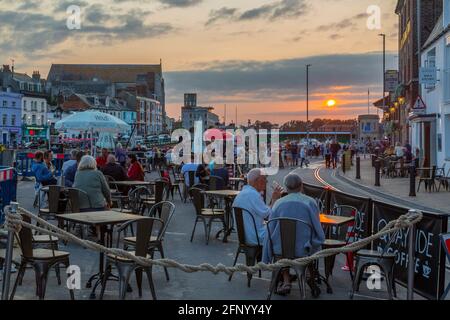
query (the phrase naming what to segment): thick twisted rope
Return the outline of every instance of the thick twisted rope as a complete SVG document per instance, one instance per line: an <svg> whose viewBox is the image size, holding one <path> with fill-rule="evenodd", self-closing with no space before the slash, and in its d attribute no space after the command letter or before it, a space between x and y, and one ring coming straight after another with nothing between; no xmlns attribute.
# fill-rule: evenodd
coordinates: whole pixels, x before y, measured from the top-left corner
<svg viewBox="0 0 450 320"><path fill-rule="evenodd" d="M81 239L70 233L57 227L43 219L20 207L16 213L10 211L10 207L5 207L6 217L5 226L8 231L19 232L23 227L67 241L75 243L86 248L101 252L117 257L121 257L131 260L137 264L143 266L158 266L170 268L175 268L187 273L202 272L210 272L214 274L225 273L229 275L235 272L246 272L254 274L259 271L275 271L281 268L290 267L302 267L307 265L316 260L336 255L342 253L354 252L365 247L373 241L402 229L410 227L421 221L423 216L422 212L418 211L410 211L408 214L400 216L397 220L390 221L384 228L377 233L369 237L360 240L339 248L326 249L309 256L293 260L284 259L272 264L268 264L261 262L253 266L247 266L242 264L238 264L233 267L228 267L222 264L213 265L206 263L194 266L194 265L183 264L171 259L160 259L156 260L144 257L138 257L128 251L117 248L109 248L93 241ZM30 224L22 220L21 214L29 217L37 222L37 225Z"/></svg>

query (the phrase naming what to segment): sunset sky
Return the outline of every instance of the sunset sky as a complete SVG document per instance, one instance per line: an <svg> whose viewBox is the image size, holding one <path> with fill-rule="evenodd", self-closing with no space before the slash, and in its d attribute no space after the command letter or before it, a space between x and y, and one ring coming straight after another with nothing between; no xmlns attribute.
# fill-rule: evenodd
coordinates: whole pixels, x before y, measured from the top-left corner
<svg viewBox="0 0 450 320"><path fill-rule="evenodd" d="M344 118L356 118L358 114L367 112L367 91L370 87L372 101L381 98L382 66L382 40L378 33L387 34L387 68L397 68L397 17L394 12L396 1L390 0L94 0L0 0L0 64L10 64L14 58L17 71L30 73L38 69L45 78L52 63L86 63L155 64L162 59L166 88L167 113L171 116L179 119L184 92L197 92L200 105L215 106L216 112L223 118L225 103L228 111L228 121L235 118L235 107L238 106L238 122L245 123L249 120L268 120L274 123L305 119L305 65L310 63L311 117ZM82 9L80 30L70 30L66 27L67 7L74 4ZM371 5L379 5L382 16L380 30L368 30L367 25L367 8ZM331 109L324 107L328 98L336 99L337 105Z"/></svg>

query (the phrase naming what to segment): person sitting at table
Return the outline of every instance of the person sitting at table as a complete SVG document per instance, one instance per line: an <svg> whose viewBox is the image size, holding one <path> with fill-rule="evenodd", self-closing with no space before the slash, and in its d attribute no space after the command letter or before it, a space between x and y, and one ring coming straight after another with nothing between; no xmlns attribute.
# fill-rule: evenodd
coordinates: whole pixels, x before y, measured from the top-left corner
<svg viewBox="0 0 450 320"><path fill-rule="evenodd" d="M284 179L284 184L287 195L276 202L272 209L269 219L284 218L289 218L301 220L309 224L312 229L304 228L297 222L295 253L297 258L310 255L320 250L325 240L325 235L320 222L320 214L319 209L314 199L302 193L303 184L302 180L298 174L289 174ZM275 252L276 256L281 254L281 240L279 223L274 223L269 226L270 235L274 252L272 252L269 237L265 237L263 248L263 256L262 261L266 263L271 263ZM292 278L289 274L289 269L282 271L283 281L280 281L276 293L283 295L288 294L291 289L291 282Z"/></svg>
<svg viewBox="0 0 450 320"><path fill-rule="evenodd" d="M57 181L53 173L49 168L48 163L48 159L50 155L51 157L51 152L46 151L45 153L38 151L35 155L34 161L32 165L32 171L35 177L37 185L44 186L52 185L56 185ZM47 160L45 160L45 154Z"/></svg>
<svg viewBox="0 0 450 320"><path fill-rule="evenodd" d="M109 154L108 149L104 148L102 148L101 153L101 155L95 159L97 163L98 169L101 169L106 165L108 156Z"/></svg>
<svg viewBox="0 0 450 320"><path fill-rule="evenodd" d="M135 154L129 154L128 157L130 161L130 165L127 174L129 180L136 181L145 181L145 174L144 170L142 166L138 160Z"/></svg>
<svg viewBox="0 0 450 320"><path fill-rule="evenodd" d="M84 156L84 152L78 150L75 156L75 163L71 166L69 166L64 172L63 170L64 178L64 183L66 187L72 187L74 182L76 173L78 169L78 166L80 162L82 157Z"/></svg>
<svg viewBox="0 0 450 320"><path fill-rule="evenodd" d="M208 184L209 182L210 172L208 168L205 165L201 164L199 165L198 166L195 175L198 178L200 183L204 184Z"/></svg>
<svg viewBox="0 0 450 320"><path fill-rule="evenodd" d="M86 155L81 158L75 178L73 187L81 190L86 193L88 198L81 196L80 199L79 206L81 211L103 211L111 208L111 192L105 177L102 172L98 170L96 161L92 156Z"/></svg>
<svg viewBox="0 0 450 320"><path fill-rule="evenodd" d="M396 158L396 160L399 160L403 158L404 156L405 150L404 152L404 147L401 146L400 142L398 142L397 141L396 146L394 150Z"/></svg>
<svg viewBox="0 0 450 320"><path fill-rule="evenodd" d="M107 163L106 164L101 170L104 175L112 177L115 181L124 181L128 180L128 178L127 174L122 166L116 162L116 158L114 155L110 154L107 159Z"/></svg>
<svg viewBox="0 0 450 320"><path fill-rule="evenodd" d="M61 170L62 170L63 173L70 167L77 163L76 156L78 152L78 150L74 149L70 151L70 159L64 162Z"/></svg>
<svg viewBox="0 0 450 320"><path fill-rule="evenodd" d="M244 186L242 190L233 202L233 206L247 210L253 217L256 225L257 235L255 232L253 221L248 214L244 214L244 227L246 238L246 243L250 245L258 245L257 236L258 235L261 246L264 242L266 232L265 221L272 213L272 207L276 200L280 199L281 195L283 191L281 187L277 185L272 194L272 199L269 206L265 204L262 194L266 189L267 181L267 177L264 173L263 169L255 168L250 171L247 176L248 185Z"/></svg>
<svg viewBox="0 0 450 320"><path fill-rule="evenodd" d="M217 185L217 190L223 190L227 188L229 183L229 173L226 167L223 165L218 164L212 161L211 166L212 167L211 174L212 176L216 176L222 178L222 180L217 180L220 181L220 185Z"/></svg>

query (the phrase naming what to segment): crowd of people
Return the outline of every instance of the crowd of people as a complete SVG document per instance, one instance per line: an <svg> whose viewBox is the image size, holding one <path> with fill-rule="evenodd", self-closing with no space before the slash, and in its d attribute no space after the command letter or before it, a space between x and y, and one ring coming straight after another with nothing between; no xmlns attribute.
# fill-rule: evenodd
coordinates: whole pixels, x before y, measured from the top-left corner
<svg viewBox="0 0 450 320"><path fill-rule="evenodd" d="M81 190L87 194L87 199L82 199L80 206L81 210L103 210L111 208L111 194L107 177L117 181L145 181L145 172L135 153L129 153L128 155L119 143L113 153L103 147L99 156L95 158L85 151L77 150L70 151L70 159L62 164L62 181L65 187L74 188ZM56 169L53 163L53 155L52 151L37 151L34 156L34 160L32 166L32 170L36 182L35 187L36 193L42 187L58 184L56 173Z"/></svg>

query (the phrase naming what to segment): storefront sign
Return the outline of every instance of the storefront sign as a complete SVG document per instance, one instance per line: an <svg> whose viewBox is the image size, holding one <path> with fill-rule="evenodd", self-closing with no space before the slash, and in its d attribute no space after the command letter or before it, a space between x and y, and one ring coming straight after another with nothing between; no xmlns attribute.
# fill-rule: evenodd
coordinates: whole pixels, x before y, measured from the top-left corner
<svg viewBox="0 0 450 320"><path fill-rule="evenodd" d="M389 92L394 93L397 88L399 81L399 74L397 70L387 70L385 74L385 92Z"/></svg>
<svg viewBox="0 0 450 320"><path fill-rule="evenodd" d="M420 84L433 86L436 85L437 77L437 68L435 67L421 67L419 73Z"/></svg>

